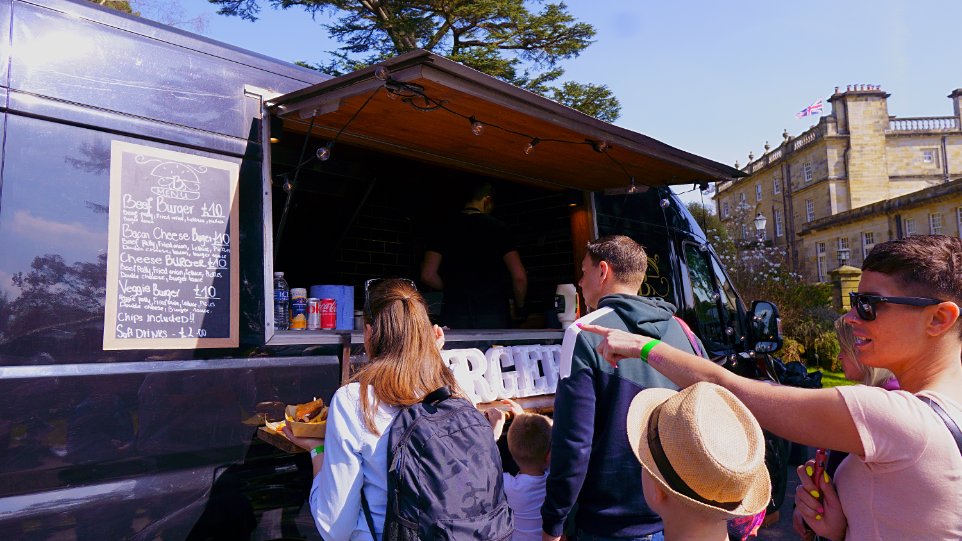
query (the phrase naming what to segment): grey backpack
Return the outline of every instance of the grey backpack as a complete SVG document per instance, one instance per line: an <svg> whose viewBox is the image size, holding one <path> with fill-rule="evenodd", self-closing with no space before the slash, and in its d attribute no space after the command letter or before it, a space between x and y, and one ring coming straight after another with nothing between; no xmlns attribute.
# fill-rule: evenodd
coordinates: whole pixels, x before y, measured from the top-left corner
<svg viewBox="0 0 962 541"><path fill-rule="evenodd" d="M510 539L513 530L513 523L504 492L501 459L490 425L483 415L467 400L452 397L448 387L442 387L426 396L422 402L401 410L390 427L388 455L388 500L383 539L387 541L431 540L464 540L497 541ZM362 491L362 505L372 536L375 530L369 507Z"/></svg>

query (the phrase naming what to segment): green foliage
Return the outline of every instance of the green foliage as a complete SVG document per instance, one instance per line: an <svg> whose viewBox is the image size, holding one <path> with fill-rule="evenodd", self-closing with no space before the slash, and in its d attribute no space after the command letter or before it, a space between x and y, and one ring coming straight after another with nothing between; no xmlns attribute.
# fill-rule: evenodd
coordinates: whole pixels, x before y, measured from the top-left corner
<svg viewBox="0 0 962 541"><path fill-rule="evenodd" d="M88 0L95 4L122 12L127 14L138 15L133 9L129 1L127 0Z"/></svg>
<svg viewBox="0 0 962 541"><path fill-rule="evenodd" d="M840 345L836 333L833 328L833 330L820 333L813 341L813 347L809 351L810 355L807 359L809 367L816 365L828 370L837 372L843 370L839 359Z"/></svg>
<svg viewBox="0 0 962 541"><path fill-rule="evenodd" d="M330 36L343 44L327 64L302 64L337 76L392 56L419 48L441 54L453 60L606 121L616 120L620 112L620 103L606 85L565 82L559 88L548 85L562 77L564 70L557 65L563 60L576 57L592 43L596 31L590 24L579 22L569 13L565 3L546 3L529 0L409 0L397 2L354 0L208 0L220 6L218 13L255 21L264 2L275 9L301 8L313 17L320 15L332 20L325 27ZM533 10L528 7L538 6L541 10Z"/></svg>
<svg viewBox="0 0 962 541"><path fill-rule="evenodd" d="M799 342L791 338L786 336L783 341L783 345L778 354L784 362L801 362L806 348Z"/></svg>

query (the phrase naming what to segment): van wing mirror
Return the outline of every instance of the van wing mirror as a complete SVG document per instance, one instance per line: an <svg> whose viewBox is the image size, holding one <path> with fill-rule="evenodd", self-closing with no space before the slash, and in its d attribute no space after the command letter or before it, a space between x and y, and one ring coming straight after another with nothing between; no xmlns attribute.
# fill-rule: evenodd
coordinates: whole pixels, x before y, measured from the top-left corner
<svg viewBox="0 0 962 541"><path fill-rule="evenodd" d="M749 334L750 346L753 351L760 353L774 353L780 349L783 342L781 330L781 322L777 307L769 301L753 301L750 315Z"/></svg>

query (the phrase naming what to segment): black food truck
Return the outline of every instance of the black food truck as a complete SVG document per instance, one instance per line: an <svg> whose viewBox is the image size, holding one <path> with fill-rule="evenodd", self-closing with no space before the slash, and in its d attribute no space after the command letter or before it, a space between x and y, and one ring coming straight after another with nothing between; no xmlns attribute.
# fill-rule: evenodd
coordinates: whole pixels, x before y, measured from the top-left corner
<svg viewBox="0 0 962 541"><path fill-rule="evenodd" d="M738 171L572 110L422 50L336 79L164 26L72 0L0 0L0 397L0 537L7 539L319 539L305 502L310 482L310 460L292 451L263 425L287 405L328 398L363 359L361 332L353 328L367 278L417 276L426 247L467 182L488 182L498 190L496 215L511 227L528 275L527 317L509 330L449 329L445 356L478 403L509 395L533 410L550 410L562 332L555 307L557 285L577 283L586 240L611 233L629 234L648 249L651 263L643 294L667 298L721 364L755 377L772 379L770 355L780 346L777 311L769 302L744 306L694 218L668 188L672 185L710 182L738 176ZM333 309L332 329L293 330L275 319L273 273ZM769 457L779 505L785 468L784 442L771 437ZM432 306L443 304L443 295L428 292Z"/></svg>

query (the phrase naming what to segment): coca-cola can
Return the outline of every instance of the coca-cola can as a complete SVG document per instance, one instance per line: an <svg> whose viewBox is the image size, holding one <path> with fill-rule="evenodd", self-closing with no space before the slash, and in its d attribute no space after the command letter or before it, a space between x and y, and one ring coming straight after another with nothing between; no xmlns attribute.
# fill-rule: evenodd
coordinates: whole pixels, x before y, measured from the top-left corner
<svg viewBox="0 0 962 541"><path fill-rule="evenodd" d="M321 329L320 303L320 299L316 298L308 298L307 305L307 330L317 330Z"/></svg>
<svg viewBox="0 0 962 541"><path fill-rule="evenodd" d="M336 299L325 298L320 300L320 329L335 329L336 325Z"/></svg>

